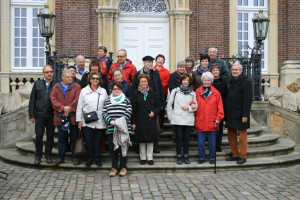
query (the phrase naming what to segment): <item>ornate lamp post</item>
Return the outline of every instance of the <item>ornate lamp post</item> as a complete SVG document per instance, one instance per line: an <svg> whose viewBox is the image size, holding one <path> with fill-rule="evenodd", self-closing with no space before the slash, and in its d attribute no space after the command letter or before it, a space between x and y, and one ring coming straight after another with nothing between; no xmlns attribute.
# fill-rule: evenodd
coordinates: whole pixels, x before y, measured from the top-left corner
<svg viewBox="0 0 300 200"><path fill-rule="evenodd" d="M46 38L46 47L45 45L46 51L45 49L46 57L46 61L48 65L49 63L49 58L48 58L51 54L51 47L49 43L49 40L52 36L54 34L55 24L56 15L50 10L48 5L47 4L43 7L45 7L37 16L38 18L40 34L44 37Z"/></svg>
<svg viewBox="0 0 300 200"><path fill-rule="evenodd" d="M264 40L266 39L268 31L268 27L270 20L268 17L263 14L263 10L260 10L258 15L255 16L252 20L254 29L255 45L251 53L251 58L253 66L252 69L252 73L253 93L253 99L256 100L262 100L261 95L261 46Z"/></svg>

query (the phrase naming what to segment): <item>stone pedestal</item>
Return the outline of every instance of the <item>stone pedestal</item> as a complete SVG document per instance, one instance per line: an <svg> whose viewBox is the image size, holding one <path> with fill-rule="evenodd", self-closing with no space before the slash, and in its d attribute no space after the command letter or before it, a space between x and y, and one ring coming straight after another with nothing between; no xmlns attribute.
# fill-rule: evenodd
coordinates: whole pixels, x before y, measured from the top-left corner
<svg viewBox="0 0 300 200"><path fill-rule="evenodd" d="M283 63L283 67L281 69L280 86L280 87L284 89L284 92L288 92L287 85L291 84L293 82L298 78L300 77L300 60L297 60L293 61L286 61Z"/></svg>

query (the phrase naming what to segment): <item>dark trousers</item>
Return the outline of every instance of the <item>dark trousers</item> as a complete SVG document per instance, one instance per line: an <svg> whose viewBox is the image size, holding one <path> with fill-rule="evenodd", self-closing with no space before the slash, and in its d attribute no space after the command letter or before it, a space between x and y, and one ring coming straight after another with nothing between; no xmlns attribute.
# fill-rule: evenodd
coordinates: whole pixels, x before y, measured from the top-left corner
<svg viewBox="0 0 300 200"><path fill-rule="evenodd" d="M83 127L84 133L84 138L86 143L87 157L87 161L90 162L96 161L97 162L101 162L101 150L100 152L101 144L101 140L104 133L105 135L105 129L96 129L88 127Z"/></svg>
<svg viewBox="0 0 300 200"><path fill-rule="evenodd" d="M46 129L46 137L45 153L45 157L51 157L52 153L53 146L54 140L54 131L55 127L53 124L53 116L49 117L40 117L40 116L35 118L35 135L36 133L35 147L36 151L35 154L36 157L42 157L43 149L43 135L44 137L45 127Z"/></svg>
<svg viewBox="0 0 300 200"><path fill-rule="evenodd" d="M111 159L112 159L112 168L117 169L118 169L118 161L120 156L120 169L124 168L127 169L127 156L123 157L122 154L121 147L117 148L119 149L114 150L113 138L113 134L108 134L107 136L109 143Z"/></svg>
<svg viewBox="0 0 300 200"><path fill-rule="evenodd" d="M182 149L183 147L183 151L184 157L188 157L189 147L189 139L191 130L191 126L174 125L174 130L176 134L176 152L178 157L181 157L182 155Z"/></svg>
<svg viewBox="0 0 300 200"><path fill-rule="evenodd" d="M221 148L222 144L223 130L223 120L222 120L219 125L219 131L217 131L216 142L216 146L217 148Z"/></svg>
<svg viewBox="0 0 300 200"><path fill-rule="evenodd" d="M58 159L64 160L65 159L65 155L67 148L67 139L66 135L68 134L68 131L63 131L60 124L58 127L57 125L58 133ZM69 127L70 132L71 146L72 155L73 159L77 159L79 157L74 154L76 143L76 141L78 133L78 129L77 125L70 125L70 129Z"/></svg>

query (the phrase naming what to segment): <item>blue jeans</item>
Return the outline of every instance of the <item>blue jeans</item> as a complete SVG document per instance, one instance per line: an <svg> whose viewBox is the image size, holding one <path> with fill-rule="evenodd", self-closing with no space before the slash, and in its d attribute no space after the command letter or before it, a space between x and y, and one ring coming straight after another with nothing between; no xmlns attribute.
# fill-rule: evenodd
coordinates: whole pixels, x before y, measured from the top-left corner
<svg viewBox="0 0 300 200"><path fill-rule="evenodd" d="M205 145L206 137L208 140L209 158L209 160L215 160L215 154L216 136L216 132L214 131L208 131L204 132L195 132L197 133L198 149L199 156L199 160L204 161L205 159Z"/></svg>
<svg viewBox="0 0 300 200"><path fill-rule="evenodd" d="M189 139L191 130L191 126L174 125L174 131L176 135L176 152L178 157L181 157L182 155L182 148L183 146L183 151L184 157L188 157L189 147Z"/></svg>
<svg viewBox="0 0 300 200"><path fill-rule="evenodd" d="M68 131L63 131L61 127L61 125L59 125L58 127L57 125L58 133L58 159L64 160L65 159L65 155L67 147L67 137ZM77 159L79 157L74 154L76 143L76 141L78 133L78 129L77 125L70 125L70 129L69 127L70 133L71 147L72 155L73 159Z"/></svg>

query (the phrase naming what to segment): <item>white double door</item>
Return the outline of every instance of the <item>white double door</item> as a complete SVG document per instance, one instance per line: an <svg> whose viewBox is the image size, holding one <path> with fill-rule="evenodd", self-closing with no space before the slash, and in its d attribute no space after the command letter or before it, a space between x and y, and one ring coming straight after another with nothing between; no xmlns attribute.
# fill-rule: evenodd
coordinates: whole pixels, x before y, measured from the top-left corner
<svg viewBox="0 0 300 200"><path fill-rule="evenodd" d="M130 59L137 68L137 70L141 69L143 66L142 58L147 55L149 55L155 58L159 54L163 54L166 59L164 66L169 70L169 18L165 15L158 14L144 15L140 14L130 15L120 14L119 18L118 35L118 49L126 49L128 59Z"/></svg>

